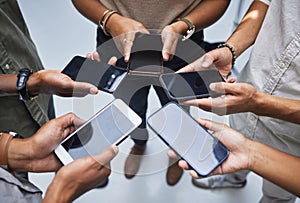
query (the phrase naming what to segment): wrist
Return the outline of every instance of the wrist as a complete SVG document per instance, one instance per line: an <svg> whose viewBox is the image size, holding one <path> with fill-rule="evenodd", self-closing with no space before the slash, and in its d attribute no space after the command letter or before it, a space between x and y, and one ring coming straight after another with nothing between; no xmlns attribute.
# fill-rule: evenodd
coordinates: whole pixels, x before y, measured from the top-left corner
<svg viewBox="0 0 300 203"><path fill-rule="evenodd" d="M236 52L234 47L230 44L226 42L227 43L221 44L217 47L220 48L226 49L228 50L227 53L230 53L231 59L231 68L234 67L235 62L237 57L236 56Z"/></svg>
<svg viewBox="0 0 300 203"><path fill-rule="evenodd" d="M37 96L40 92L40 76L39 72L36 72L32 73L29 77L27 82L27 86L28 92L31 97Z"/></svg>
<svg viewBox="0 0 300 203"><path fill-rule="evenodd" d="M188 19L186 18L181 18L176 21L180 21L186 24L187 28L188 29L186 29L184 34L182 34L183 36L182 41L184 41L188 39L192 36L196 29L195 25Z"/></svg>
<svg viewBox="0 0 300 203"><path fill-rule="evenodd" d="M8 147L8 155L7 153L8 161L8 167L12 170L18 172L27 172L31 170L29 168L30 164L30 158L31 156L30 151L30 147L29 143L26 143L26 139L20 139L16 138L11 141L9 146Z"/></svg>
<svg viewBox="0 0 300 203"><path fill-rule="evenodd" d="M254 87L255 91L251 97L250 97L252 101L249 103L253 105L250 106L249 112L251 112L257 115L261 115L262 111L259 109L264 108L264 102L266 98L264 94L265 93L263 93L259 91L257 91Z"/></svg>
<svg viewBox="0 0 300 203"><path fill-rule="evenodd" d="M248 150L247 149L248 157L248 161L246 167L247 170L252 170L252 169L255 164L255 159L254 157L256 153L256 150L254 141L250 140L249 140L246 146L247 146Z"/></svg>
<svg viewBox="0 0 300 203"><path fill-rule="evenodd" d="M99 23L100 28L102 29L105 35L110 36L111 31L111 27L108 25L114 25L112 24L107 22L110 22L114 20L112 20L116 15L120 15L119 14L117 11L111 10L107 10L109 11L105 12L103 17Z"/></svg>
<svg viewBox="0 0 300 203"><path fill-rule="evenodd" d="M180 20L177 20L177 21L171 24L170 26L172 26L175 32L181 35L187 34L186 33L188 29L188 25L184 22Z"/></svg>
<svg viewBox="0 0 300 203"><path fill-rule="evenodd" d="M62 203L71 202L73 198L72 190L66 189L65 185L63 183L63 179L58 179L57 176L57 174L49 186L47 190L44 198L43 203L53 203L51 202Z"/></svg>

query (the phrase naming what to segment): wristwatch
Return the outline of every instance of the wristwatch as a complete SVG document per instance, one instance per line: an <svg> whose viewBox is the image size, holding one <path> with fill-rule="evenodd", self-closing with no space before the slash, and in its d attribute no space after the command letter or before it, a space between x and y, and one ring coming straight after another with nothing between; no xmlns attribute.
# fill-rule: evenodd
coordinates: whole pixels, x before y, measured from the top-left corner
<svg viewBox="0 0 300 203"><path fill-rule="evenodd" d="M177 21L183 21L188 26L188 30L187 30L185 35L183 37L182 41L184 41L188 39L192 36L195 31L196 28L195 27L192 22L185 18L179 18L181 19L177 19Z"/></svg>
<svg viewBox="0 0 300 203"><path fill-rule="evenodd" d="M30 96L29 96L26 84L28 79L32 72L30 69L26 68L22 68L19 72L17 76L18 77L16 85L16 89L18 90L19 99L22 100L30 100Z"/></svg>

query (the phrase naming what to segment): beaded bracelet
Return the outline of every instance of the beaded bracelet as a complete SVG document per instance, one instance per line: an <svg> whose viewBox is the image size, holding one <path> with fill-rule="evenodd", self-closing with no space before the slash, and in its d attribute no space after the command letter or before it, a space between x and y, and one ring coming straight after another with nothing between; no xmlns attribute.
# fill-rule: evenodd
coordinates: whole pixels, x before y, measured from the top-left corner
<svg viewBox="0 0 300 203"><path fill-rule="evenodd" d="M225 43L223 44L218 45L217 49L218 48L226 47L229 48L230 51L232 55L232 67L233 67L235 63L237 56L236 58L236 53L234 49L230 44Z"/></svg>

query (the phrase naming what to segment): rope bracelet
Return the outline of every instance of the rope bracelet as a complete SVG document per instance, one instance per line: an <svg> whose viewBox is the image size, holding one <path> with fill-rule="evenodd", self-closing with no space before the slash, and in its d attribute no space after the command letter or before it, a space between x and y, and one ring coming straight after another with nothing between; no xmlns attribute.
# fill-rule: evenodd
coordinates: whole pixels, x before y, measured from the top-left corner
<svg viewBox="0 0 300 203"><path fill-rule="evenodd" d="M105 11L104 12L102 18L100 19L98 23L101 28L106 36L110 36L110 33L106 30L106 26L107 22L112 15L116 13L119 14L117 11L111 10L110 9Z"/></svg>

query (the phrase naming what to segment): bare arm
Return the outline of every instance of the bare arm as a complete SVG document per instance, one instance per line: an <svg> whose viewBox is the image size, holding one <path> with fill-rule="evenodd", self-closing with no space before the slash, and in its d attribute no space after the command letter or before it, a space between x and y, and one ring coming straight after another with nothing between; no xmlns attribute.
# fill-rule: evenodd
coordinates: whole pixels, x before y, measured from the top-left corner
<svg viewBox="0 0 300 203"><path fill-rule="evenodd" d="M99 0L72 0L73 4L80 13L88 19L98 25L99 20L101 20L103 16L103 13L109 8L107 8L102 4L101 4Z"/></svg>
<svg viewBox="0 0 300 203"><path fill-rule="evenodd" d="M197 29L201 30L211 25L218 20L219 20L226 10L230 2L230 0L204 0L186 16L184 17L193 23ZM181 21L176 22L172 24L175 28L175 31L179 34L184 35L188 29L187 24Z"/></svg>
<svg viewBox="0 0 300 203"><path fill-rule="evenodd" d="M256 106L250 111L258 115L262 116L266 116L280 119L298 124L300 124L300 100L290 99L275 96L271 95L261 92L258 91L255 98Z"/></svg>
<svg viewBox="0 0 300 203"><path fill-rule="evenodd" d="M74 81L69 77L58 70L41 70L30 75L26 84L30 96L36 96L41 93L50 94L55 94L59 96L63 96L67 97L72 96L84 96L88 94L98 94L98 89L94 85L87 83ZM17 74L0 74L0 96L17 95L16 83L17 79Z"/></svg>
<svg viewBox="0 0 300 203"><path fill-rule="evenodd" d="M216 113L221 115L245 112L251 112L257 115L262 116L266 116L280 119L298 124L300 124L300 100L284 98L271 95L258 91L255 87L249 84L245 83L215 83L210 85L210 89L214 91L222 93L226 93L224 97L208 98L191 100L183 102L183 104L197 106L202 109Z"/></svg>
<svg viewBox="0 0 300 203"><path fill-rule="evenodd" d="M251 162L249 169L268 180L296 195L299 197L300 195L300 174L298 173L300 166L300 158L295 156L290 155L265 145L258 142L253 142L253 144L250 148L251 152Z"/></svg>
<svg viewBox="0 0 300 203"><path fill-rule="evenodd" d="M227 41L227 43L234 47L237 57L253 44L259 32L263 22L268 9L268 5L258 0L255 0L251 5L239 25L234 32Z"/></svg>
<svg viewBox="0 0 300 203"><path fill-rule="evenodd" d="M255 0L251 5L248 10L241 22L234 32L226 42L231 45L235 50L237 58L239 56L254 43L262 25L265 16L269 6L259 0ZM181 69L180 72L187 72L196 71L208 68L213 63L216 67L224 77L228 75L232 67L232 55L230 51L227 47L216 49L209 52L202 57L198 59L192 63Z"/></svg>

